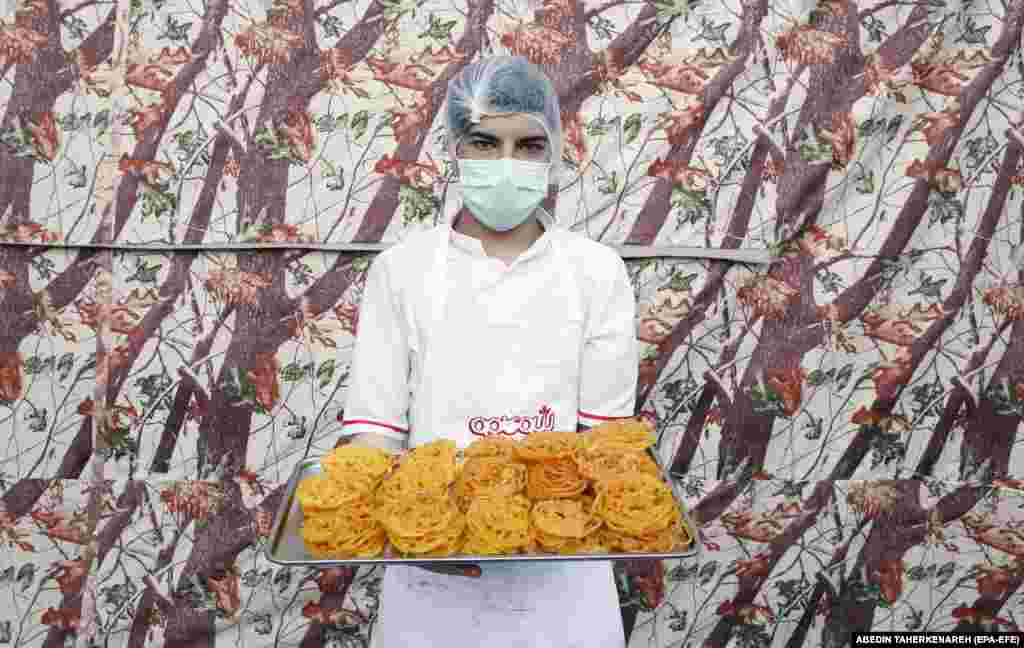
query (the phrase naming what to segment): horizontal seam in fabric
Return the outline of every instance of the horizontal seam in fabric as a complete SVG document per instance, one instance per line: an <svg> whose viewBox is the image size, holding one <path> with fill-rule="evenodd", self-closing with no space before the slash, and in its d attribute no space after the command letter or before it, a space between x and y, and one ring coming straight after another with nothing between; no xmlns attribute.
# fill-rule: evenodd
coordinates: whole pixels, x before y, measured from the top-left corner
<svg viewBox="0 0 1024 648"><path fill-rule="evenodd" d="M178 252L211 253L222 252L255 251L259 252L301 250L313 252L359 253L382 252L401 243L297 244L249 244L239 243L217 244L175 244L157 245L114 243L58 243L12 242L0 242L0 247L17 247L63 249L106 250L145 253ZM616 245L602 244L614 249L622 258L687 258L731 261L745 263L766 264L771 262L773 258L770 252L758 250L728 250L693 247Z"/></svg>

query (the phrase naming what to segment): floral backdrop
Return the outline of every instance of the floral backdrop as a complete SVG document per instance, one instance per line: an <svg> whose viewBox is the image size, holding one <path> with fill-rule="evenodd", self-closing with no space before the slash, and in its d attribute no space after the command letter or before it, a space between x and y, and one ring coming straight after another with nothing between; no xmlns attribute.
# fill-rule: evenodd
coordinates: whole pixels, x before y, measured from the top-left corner
<svg viewBox="0 0 1024 648"><path fill-rule="evenodd" d="M467 63L494 54L517 53L544 67L559 92L565 141L561 189L545 203L563 225L622 250L634 280L642 354L636 410L657 423L659 455L673 470L701 531L699 560L615 564L629 646L845 646L854 630L1018 629L1024 609L1024 472L1017 434L1024 411L1024 0L787 0L528 1L288 0L5 0L0 6L0 642L20 646L366 645L374 629L381 570L282 568L261 554L285 483L297 461L326 452L338 439L364 278L376 251L453 214L461 202L439 115L447 82Z"/></svg>

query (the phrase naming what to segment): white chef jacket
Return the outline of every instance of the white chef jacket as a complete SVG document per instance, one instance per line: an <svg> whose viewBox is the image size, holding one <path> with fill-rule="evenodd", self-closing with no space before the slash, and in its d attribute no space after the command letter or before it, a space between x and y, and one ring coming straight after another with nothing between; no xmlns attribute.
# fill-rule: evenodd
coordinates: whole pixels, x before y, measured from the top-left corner
<svg viewBox="0 0 1024 648"><path fill-rule="evenodd" d="M412 235L378 255L370 267L359 311L359 322L341 435L373 432L415 446L440 437L453 439L462 448L478 437L500 434L520 438L531 431L548 430L567 431L634 414L639 355L635 324L636 299L624 262L612 248L557 226L544 208L537 208L545 233L510 265L487 255L480 241L455 231L448 224ZM433 319L435 287L431 286L439 233L447 229L451 244L446 260L447 297L439 326ZM426 380L423 365L432 341L435 361Z"/></svg>
<svg viewBox="0 0 1024 648"><path fill-rule="evenodd" d="M363 297L342 435L373 432L416 446L438 438L450 438L463 448L477 438L498 435L520 438L536 430L566 431L633 414L639 361L635 327L635 296L624 262L611 248L559 227L545 210L538 208L544 235L509 265L486 254L480 241L454 231L448 224L412 236L380 254L371 265ZM414 567L396 566L385 569L380 614L373 641L376 648L433 647L623 648L624 636L610 562L484 565L481 579L438 575Z"/></svg>

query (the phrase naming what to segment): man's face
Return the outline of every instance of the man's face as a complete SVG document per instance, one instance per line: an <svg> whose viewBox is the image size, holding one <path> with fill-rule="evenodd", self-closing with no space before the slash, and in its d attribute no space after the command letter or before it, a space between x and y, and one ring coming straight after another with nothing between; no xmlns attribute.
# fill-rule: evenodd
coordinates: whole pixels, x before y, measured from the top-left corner
<svg viewBox="0 0 1024 648"><path fill-rule="evenodd" d="M508 158L541 163L550 162L551 150L546 132L536 120L521 114L512 114L497 116L483 116L479 124L473 124L465 136L461 138L457 151L458 157L483 160Z"/></svg>

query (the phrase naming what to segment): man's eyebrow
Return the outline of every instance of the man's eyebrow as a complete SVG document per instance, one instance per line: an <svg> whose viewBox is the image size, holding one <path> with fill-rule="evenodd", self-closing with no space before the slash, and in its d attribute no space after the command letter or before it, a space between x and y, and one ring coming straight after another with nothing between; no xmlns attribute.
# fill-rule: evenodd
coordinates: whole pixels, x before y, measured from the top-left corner
<svg viewBox="0 0 1024 648"><path fill-rule="evenodd" d="M495 134L473 128L469 131L469 135L478 137L494 141L498 141L499 139ZM525 142L542 141L546 142L548 138L546 135L533 135L517 139L520 143Z"/></svg>

